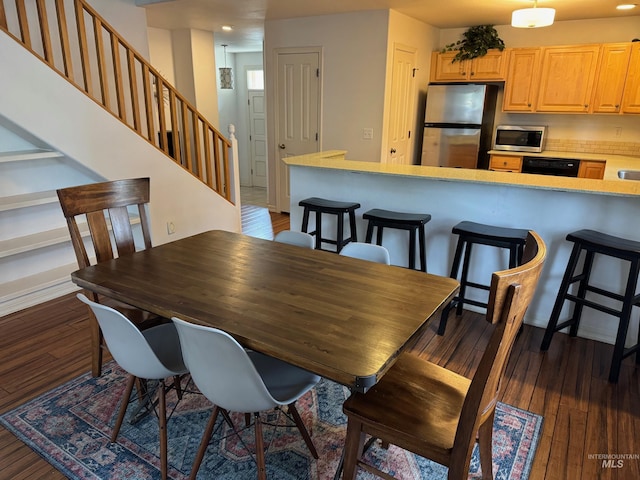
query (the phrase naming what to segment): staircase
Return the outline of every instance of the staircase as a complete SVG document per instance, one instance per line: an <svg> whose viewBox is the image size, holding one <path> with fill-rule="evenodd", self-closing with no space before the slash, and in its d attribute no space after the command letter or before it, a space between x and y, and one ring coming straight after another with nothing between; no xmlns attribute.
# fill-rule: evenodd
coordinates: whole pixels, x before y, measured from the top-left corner
<svg viewBox="0 0 640 480"><path fill-rule="evenodd" d="M151 201L149 206L153 244L159 244L211 229L240 230L239 187L237 177L237 148L232 134L228 140L212 126L82 0L29 1L19 0L0 0L0 114L0 315L4 315L75 290L68 276L77 266L55 190L67 186L119 178L151 177ZM75 47L72 32L82 32L82 26L67 28L65 21L75 16L70 13L81 12L92 34L76 34ZM46 11L53 4L55 12Z"/></svg>

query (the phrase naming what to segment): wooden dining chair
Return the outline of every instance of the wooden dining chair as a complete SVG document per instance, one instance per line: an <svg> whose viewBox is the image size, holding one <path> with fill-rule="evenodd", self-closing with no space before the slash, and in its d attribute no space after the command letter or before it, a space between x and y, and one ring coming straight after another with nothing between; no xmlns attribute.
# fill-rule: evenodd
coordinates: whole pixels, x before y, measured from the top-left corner
<svg viewBox="0 0 640 480"><path fill-rule="evenodd" d="M141 226L143 249L151 248L150 226L145 206L150 200L150 178L138 178L96 183L59 189L57 193L63 213L65 217L79 268L85 268L92 264L90 255L85 246L84 238L88 231L97 263L135 252L136 251L133 224L137 223ZM119 311L140 328L147 328L169 321L125 304L109 300L109 305ZM93 376L101 376L104 342L100 328L90 308L89 310L91 330L91 370ZM87 298L95 302L100 302L97 294L86 291ZM86 216L86 224L77 217ZM128 207L132 207L134 214L130 214Z"/></svg>
<svg viewBox="0 0 640 480"><path fill-rule="evenodd" d="M343 479L354 479L358 466L384 478L394 478L362 460L367 436L380 439L385 444L392 444L448 467L448 479L467 479L473 447L477 439L479 446L482 479L492 479L492 431L495 409L501 382L512 347L528 306L534 294L546 255L546 245L535 232L529 232L522 265L512 269L496 272L492 276L487 318L495 327L476 371L471 380L428 361L413 353L403 353L378 383L365 393L354 393L344 402L343 409L348 418Z"/></svg>

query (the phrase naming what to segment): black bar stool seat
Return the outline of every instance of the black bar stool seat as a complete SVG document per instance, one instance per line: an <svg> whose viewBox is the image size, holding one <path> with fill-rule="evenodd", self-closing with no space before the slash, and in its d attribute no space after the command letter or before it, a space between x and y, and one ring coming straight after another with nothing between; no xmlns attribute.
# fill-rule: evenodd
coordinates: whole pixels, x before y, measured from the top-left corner
<svg viewBox="0 0 640 480"><path fill-rule="evenodd" d="M618 381L622 360L636 352L636 364L640 364L640 330L636 345L625 349L626 338L631 315L632 307L640 305L640 294L636 293L637 284L640 271L640 242L617 237L596 231L585 229L568 234L566 240L574 243L568 262L541 346L541 350L546 351L549 347L554 333L566 327L570 327L569 335L573 337L577 335L583 307L589 307L619 318L619 322L609 374L609 381L613 383ZM621 294L589 285L595 253L631 262L624 294ZM622 302L621 310L617 310L586 298L587 291ZM559 317L565 300L573 302L574 308L570 319L559 323ZM583 250L585 252L582 272L576 275L576 269ZM575 294L568 293L570 286L577 282L578 288Z"/></svg>
<svg viewBox="0 0 640 480"><path fill-rule="evenodd" d="M469 221L462 221L453 227L452 233L459 235L453 262L450 277L454 279L458 277L461 260L463 262L459 293L443 310L438 331L438 335L444 335L446 328L447 319L452 308L456 307L456 315L461 315L464 303L486 308L488 303L465 298L467 287L490 291L490 286L468 281L468 273L473 244L480 244L509 250L509 263L508 268L513 268L521 264L524 247L528 234L528 230L503 227L477 223ZM464 260L462 255L464 249Z"/></svg>
<svg viewBox="0 0 640 480"><path fill-rule="evenodd" d="M304 208L303 212L302 231L315 236L315 249L322 249L322 243L327 243L336 245L336 251L338 254L347 243L357 241L357 233L355 215L355 210L361 207L359 203L351 202L336 201L317 197L310 197L299 202L299 206ZM337 230L336 239L330 239L322 236L322 214L332 214L337 216ZM315 212L315 231L308 232L309 212ZM344 229L344 215L348 214L349 218L350 236L345 238Z"/></svg>
<svg viewBox="0 0 640 480"><path fill-rule="evenodd" d="M368 220L368 224L365 242L371 244L373 233L373 229L377 227L376 241L377 245L382 245L383 231L384 227L389 228L405 230L409 231L409 250L408 265L410 269L415 269L416 233L419 239L420 255L420 261L421 271L426 272L426 243L424 225L432 219L430 214L398 212L380 209L371 209L363 214L363 219Z"/></svg>

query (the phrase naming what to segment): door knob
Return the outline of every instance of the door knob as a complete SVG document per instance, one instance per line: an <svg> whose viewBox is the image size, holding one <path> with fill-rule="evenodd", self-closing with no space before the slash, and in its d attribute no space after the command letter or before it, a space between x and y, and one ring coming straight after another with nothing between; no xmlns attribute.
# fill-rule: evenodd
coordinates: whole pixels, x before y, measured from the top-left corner
<svg viewBox="0 0 640 480"><path fill-rule="evenodd" d="M390 151L391 154L395 154L396 153L396 149L394 148L393 147Z"/></svg>
<svg viewBox="0 0 640 480"><path fill-rule="evenodd" d="M286 144L280 144L278 145L280 149L284 149L286 148L285 145Z"/></svg>

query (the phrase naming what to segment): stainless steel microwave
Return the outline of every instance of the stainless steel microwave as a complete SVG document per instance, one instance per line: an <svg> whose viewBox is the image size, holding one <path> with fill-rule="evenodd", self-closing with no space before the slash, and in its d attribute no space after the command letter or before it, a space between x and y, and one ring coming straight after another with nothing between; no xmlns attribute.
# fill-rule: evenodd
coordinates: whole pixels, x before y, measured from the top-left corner
<svg viewBox="0 0 640 480"><path fill-rule="evenodd" d="M498 150L541 153L544 149L546 138L546 126L513 126L501 125L496 127L494 138L493 149Z"/></svg>

